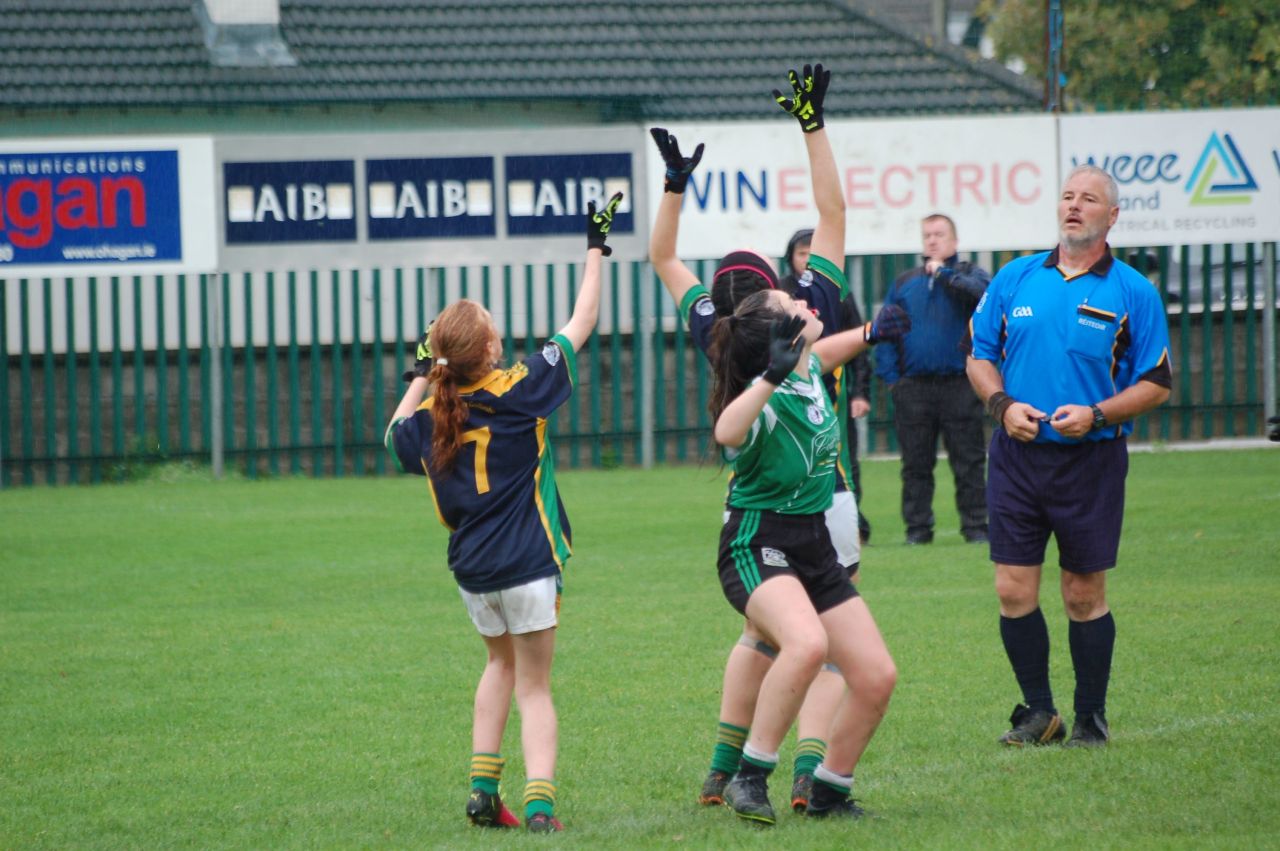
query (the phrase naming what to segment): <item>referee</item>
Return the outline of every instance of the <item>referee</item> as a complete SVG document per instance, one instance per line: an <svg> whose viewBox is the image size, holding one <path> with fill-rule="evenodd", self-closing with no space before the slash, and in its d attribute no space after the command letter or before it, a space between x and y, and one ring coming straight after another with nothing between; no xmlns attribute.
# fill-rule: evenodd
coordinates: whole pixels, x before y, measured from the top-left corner
<svg viewBox="0 0 1280 851"><path fill-rule="evenodd" d="M1069 645L1075 673L1074 724L1067 746L1095 746L1107 744L1106 699L1116 628L1105 594L1107 570L1115 566L1122 523L1127 457L1126 441L1133 419L1166 401L1171 383L1167 321L1158 292L1142 274L1112 256L1106 238L1119 213L1117 184L1105 171L1089 165L1075 167L1064 183L1058 204L1059 245L1052 251L1019 258L1003 267L974 312L967 375L998 426L990 443L987 497L990 521L990 550L1001 614L999 631L1023 696L1000 743L1013 746L1048 744L1066 738L1063 723L1054 702L1049 679L1049 634L1038 600L1045 550L1051 533L1060 550L1061 591L1069 623Z"/></svg>

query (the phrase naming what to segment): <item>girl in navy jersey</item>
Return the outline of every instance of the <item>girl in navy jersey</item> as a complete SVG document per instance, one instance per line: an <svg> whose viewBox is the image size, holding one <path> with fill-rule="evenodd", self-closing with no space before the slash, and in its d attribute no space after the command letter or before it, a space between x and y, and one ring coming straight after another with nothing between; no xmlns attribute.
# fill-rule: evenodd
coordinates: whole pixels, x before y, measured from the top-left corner
<svg viewBox="0 0 1280 851"><path fill-rule="evenodd" d="M475 693L470 796L465 810L469 819L480 826L509 827L520 824L500 799L498 787L504 761L499 753L513 693L521 716L522 746L527 776L523 803L527 829L538 833L562 829L554 814L558 724L549 686L563 568L571 550L570 525L558 493L546 432L547 418L568 399L576 380L576 353L593 332L598 314L602 257L612 253L604 242L622 195L618 193L599 214L591 204L587 217L588 251L582 282L572 316L541 350L508 369L500 369L501 338L486 308L466 298L447 307L432 324L409 386L388 427L384 443L404 471L426 476L438 517L449 530L448 561L472 620L484 641L489 656Z"/></svg>

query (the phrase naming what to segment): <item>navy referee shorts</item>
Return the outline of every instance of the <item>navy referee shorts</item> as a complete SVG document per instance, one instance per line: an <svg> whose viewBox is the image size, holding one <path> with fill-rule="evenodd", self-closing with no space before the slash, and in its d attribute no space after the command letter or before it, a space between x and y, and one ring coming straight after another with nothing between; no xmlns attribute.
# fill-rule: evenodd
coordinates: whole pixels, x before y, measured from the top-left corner
<svg viewBox="0 0 1280 851"><path fill-rule="evenodd" d="M1069 445L1053 443L1023 443L1008 436L1002 428L994 431L989 448L987 493L991 560L1000 564L1033 566L1042 564L1050 533L1058 544L1060 568L1075 573L1090 573L1112 568L1116 564L1124 511L1125 483L1128 466L1127 446L1124 437Z"/></svg>

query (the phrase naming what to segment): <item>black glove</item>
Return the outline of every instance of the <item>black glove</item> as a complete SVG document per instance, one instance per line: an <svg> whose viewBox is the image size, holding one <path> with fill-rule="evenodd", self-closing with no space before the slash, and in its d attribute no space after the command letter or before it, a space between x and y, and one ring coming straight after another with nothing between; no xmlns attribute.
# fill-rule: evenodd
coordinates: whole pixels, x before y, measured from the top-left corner
<svg viewBox="0 0 1280 851"><path fill-rule="evenodd" d="M778 89L773 90L774 98L781 108L796 117L805 133L810 133L824 127L823 103L832 72L824 70L821 63L813 66L805 64L802 77L793 70L788 72L789 80L793 90L793 98L788 98Z"/></svg>
<svg viewBox="0 0 1280 851"><path fill-rule="evenodd" d="M433 321L421 336L418 341L415 353L415 359L412 369L403 372L402 378L406 383L411 382L416 377L427 377L433 365L433 357L429 341L429 337Z"/></svg>
<svg viewBox="0 0 1280 851"><path fill-rule="evenodd" d="M1268 437L1270 441L1280 442L1280 416L1274 416L1268 419L1268 422L1271 427Z"/></svg>
<svg viewBox="0 0 1280 851"><path fill-rule="evenodd" d="M762 377L765 381L779 386L793 370L799 362L805 342L801 334L806 322L803 317L792 315L773 320L770 327L770 356L769 363Z"/></svg>
<svg viewBox="0 0 1280 851"><path fill-rule="evenodd" d="M611 228L613 217L624 196L622 191L614 194L601 212L597 212L594 200L588 203L586 228L588 249L599 248L606 257L612 255L612 248L606 244L606 238Z"/></svg>
<svg viewBox="0 0 1280 851"><path fill-rule="evenodd" d="M676 194L683 194L689 178L700 161L705 145L699 142L691 158L686 158L681 155L676 138L668 133L665 129L654 127L650 132L657 146L666 166L664 185L664 191Z"/></svg>
<svg viewBox="0 0 1280 851"><path fill-rule="evenodd" d="M884 305L872 322L867 323L864 327L864 341L872 345L887 340L898 340L911 329L911 320L909 315L899 306L895 304Z"/></svg>

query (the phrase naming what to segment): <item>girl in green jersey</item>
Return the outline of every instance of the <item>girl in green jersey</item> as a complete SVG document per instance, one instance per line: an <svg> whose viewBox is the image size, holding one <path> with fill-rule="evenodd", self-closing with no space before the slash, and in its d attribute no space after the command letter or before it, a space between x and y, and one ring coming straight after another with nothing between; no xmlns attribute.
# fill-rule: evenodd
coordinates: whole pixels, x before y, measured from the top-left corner
<svg viewBox="0 0 1280 851"><path fill-rule="evenodd" d="M725 801L743 818L770 825L776 821L766 788L781 742L795 718L808 686L828 659L842 672L848 687L832 721L825 758L817 770L807 815L855 817L863 813L851 797L853 769L883 716L896 681L896 668L873 618L839 562L826 529L824 513L832 501L838 429L820 377L880 340L902 336L910 322L898 308L882 312L872 324L819 340L823 325L805 303L777 289L753 294L714 329L711 355L715 377L711 403L716 439L735 472L720 544L719 574L727 600L766 634L779 653L762 685L739 769L725 789Z"/></svg>

